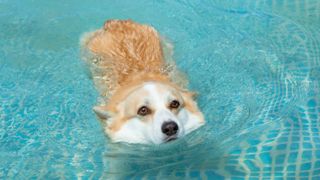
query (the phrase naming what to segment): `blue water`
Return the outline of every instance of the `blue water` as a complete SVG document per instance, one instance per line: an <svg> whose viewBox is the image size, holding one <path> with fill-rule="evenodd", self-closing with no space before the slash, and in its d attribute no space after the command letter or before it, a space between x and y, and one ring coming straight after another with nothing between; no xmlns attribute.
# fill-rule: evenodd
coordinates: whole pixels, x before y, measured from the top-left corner
<svg viewBox="0 0 320 180"><path fill-rule="evenodd" d="M279 179L283 178L320 179L320 173L320 2L316 0L242 1L231 0L223 1L171 1L167 0L151 1L147 0L135 1L99 1L95 0L81 1L0 0L0 179L73 179L78 178L89 179L151 178L214 179ZM110 143L91 109L98 99L98 95L85 65L81 60L79 50L79 40L82 34L101 27L105 19L130 19L152 25L175 45L174 59L181 70L187 73L190 81L190 88L199 92L198 104L204 113L207 121L205 126L184 138L171 143L158 146L148 146Z"/></svg>

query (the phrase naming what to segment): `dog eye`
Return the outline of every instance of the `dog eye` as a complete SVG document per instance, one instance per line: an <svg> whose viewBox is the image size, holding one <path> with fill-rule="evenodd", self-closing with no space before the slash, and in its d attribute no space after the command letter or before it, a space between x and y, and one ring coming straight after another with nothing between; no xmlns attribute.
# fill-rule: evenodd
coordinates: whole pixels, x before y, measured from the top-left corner
<svg viewBox="0 0 320 180"><path fill-rule="evenodd" d="M150 114L151 110L147 107L145 106L141 106L143 107L140 107L137 113L139 115L144 116Z"/></svg>
<svg viewBox="0 0 320 180"><path fill-rule="evenodd" d="M179 101L175 100L173 100L170 104L169 106L171 109L175 109L179 107L180 105Z"/></svg>

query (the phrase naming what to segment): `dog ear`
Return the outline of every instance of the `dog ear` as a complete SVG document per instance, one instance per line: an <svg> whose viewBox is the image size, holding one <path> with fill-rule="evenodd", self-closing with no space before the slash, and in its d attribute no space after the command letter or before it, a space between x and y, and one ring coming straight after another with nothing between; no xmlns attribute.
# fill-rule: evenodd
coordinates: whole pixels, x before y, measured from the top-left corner
<svg viewBox="0 0 320 180"><path fill-rule="evenodd" d="M194 100L196 100L198 96L198 92L192 91L190 91L184 88L178 87L176 88L181 92L184 97L188 97Z"/></svg>
<svg viewBox="0 0 320 180"><path fill-rule="evenodd" d="M198 96L198 92L190 91L184 89L183 88L182 93L184 97L188 97L194 100L196 100Z"/></svg>
<svg viewBox="0 0 320 180"><path fill-rule="evenodd" d="M193 99L197 99L198 95L198 92L187 92L188 95Z"/></svg>
<svg viewBox="0 0 320 180"><path fill-rule="evenodd" d="M106 106L95 106L94 105L93 110L100 119L106 120L110 118L111 117L111 113L108 111Z"/></svg>

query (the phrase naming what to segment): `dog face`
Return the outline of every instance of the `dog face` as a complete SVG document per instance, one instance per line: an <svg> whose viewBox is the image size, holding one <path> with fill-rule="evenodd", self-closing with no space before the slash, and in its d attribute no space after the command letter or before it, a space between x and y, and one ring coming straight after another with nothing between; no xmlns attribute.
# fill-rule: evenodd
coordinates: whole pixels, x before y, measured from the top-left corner
<svg viewBox="0 0 320 180"><path fill-rule="evenodd" d="M131 91L117 103L113 109L106 106L97 106L93 109L100 118L106 121L106 132L114 142L122 141L132 143L151 143L158 144L170 141L181 137L204 124L203 116L193 99L193 94L166 84L154 82L147 82Z"/></svg>

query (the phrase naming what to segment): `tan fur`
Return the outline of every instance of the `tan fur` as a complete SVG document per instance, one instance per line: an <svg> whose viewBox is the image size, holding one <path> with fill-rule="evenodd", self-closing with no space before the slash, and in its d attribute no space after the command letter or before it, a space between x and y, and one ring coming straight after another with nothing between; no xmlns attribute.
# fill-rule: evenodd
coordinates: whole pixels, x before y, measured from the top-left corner
<svg viewBox="0 0 320 180"><path fill-rule="evenodd" d="M105 23L104 29L95 32L86 45L89 50L103 58L100 66L112 66L113 74L116 78L116 83L119 87L125 84L129 77L138 72L161 73L161 69L164 64L163 55L159 35L152 27L135 23L129 20L124 21L116 20L110 20Z"/></svg>
<svg viewBox="0 0 320 180"><path fill-rule="evenodd" d="M118 112L114 118L112 123L108 130L109 134L111 134L116 131L120 129L122 125L135 116L136 116L136 109L138 109L140 105L138 103L141 98L141 94L148 97L148 92L142 89L137 92L135 90L141 87L141 83L140 86L135 86L123 88L123 90L118 91L113 97L111 102L108 103L108 106L106 106L106 110L110 112ZM157 87L157 91L161 93L165 93L170 89L175 97L181 104L181 108L185 108L189 111L201 117L201 120L204 121L202 113L198 109L193 99L193 93L181 90L180 88L173 84L169 82L162 81L158 81L159 82L168 87ZM128 99L124 100L133 90L136 94ZM123 102L128 103L130 107L129 109L123 106ZM150 116L146 116L145 122L152 118L152 113ZM176 113L178 112L173 112Z"/></svg>
<svg viewBox="0 0 320 180"><path fill-rule="evenodd" d="M167 68L159 35L155 29L149 26L136 23L130 20L110 20L105 23L103 28L93 33L85 39L84 46L97 58L92 63L96 65L101 73L109 80L103 82L108 86L108 90L112 92L108 98L108 104L100 106L105 110L114 114L112 123L107 131L112 135L112 132L117 131L126 121L132 117L135 112L131 113L129 111L125 113L118 113L122 107L118 105L133 92L142 86L144 82L151 81L157 82L168 85L181 93L185 106L189 111L197 114L203 117L192 98L193 94L183 89L183 87L177 85L164 69Z"/></svg>

